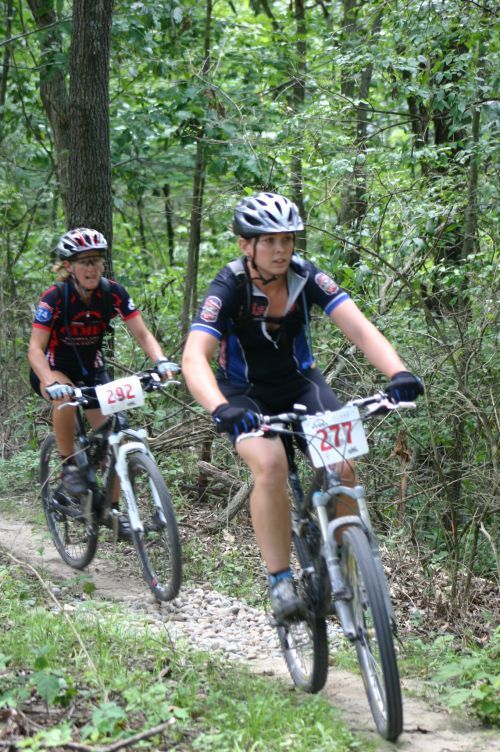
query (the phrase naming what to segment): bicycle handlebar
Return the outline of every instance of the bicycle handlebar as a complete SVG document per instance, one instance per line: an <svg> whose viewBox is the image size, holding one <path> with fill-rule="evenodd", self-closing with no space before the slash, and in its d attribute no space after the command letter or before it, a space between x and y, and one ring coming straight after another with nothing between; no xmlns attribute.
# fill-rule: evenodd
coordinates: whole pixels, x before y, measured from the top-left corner
<svg viewBox="0 0 500 752"><path fill-rule="evenodd" d="M166 390L169 386L180 385L181 381L171 378L162 381L158 372L155 368L134 374L130 374L139 378L143 387L145 392L161 390ZM83 386L81 387L71 387L73 395L73 399L60 405L57 409L62 409L66 407L82 405L87 405L91 399L97 401L95 386Z"/></svg>
<svg viewBox="0 0 500 752"><path fill-rule="evenodd" d="M415 402L401 402L395 403L391 402L387 394L381 391L373 395L363 398L354 399L347 402L344 406L354 406L366 409L360 419L364 420L377 414L381 415L386 413L403 409L412 409L416 407ZM305 405L294 405L294 411L270 416L262 415L258 416L259 424L261 428L281 423L300 423L307 417Z"/></svg>

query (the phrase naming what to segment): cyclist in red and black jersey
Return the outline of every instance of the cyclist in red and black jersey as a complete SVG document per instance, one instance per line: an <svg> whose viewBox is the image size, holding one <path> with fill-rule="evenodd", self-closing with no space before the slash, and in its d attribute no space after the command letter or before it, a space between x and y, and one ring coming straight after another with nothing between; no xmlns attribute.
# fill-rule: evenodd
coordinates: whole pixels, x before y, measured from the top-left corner
<svg viewBox="0 0 500 752"><path fill-rule="evenodd" d="M420 380L408 371L392 346L377 328L368 321L346 292L340 289L333 279L310 262L300 260L294 254L295 233L303 229L303 223L295 204L279 194L261 193L240 201L234 212L233 225L243 257L227 265L213 281L189 333L183 356L183 372L188 386L195 399L211 413L218 431L230 433L237 451L250 468L254 479L250 506L255 535L268 569L272 610L278 620L301 614L303 606L295 589L289 565L291 534L290 510L287 489L287 462L284 448L279 438L258 437L251 441L236 442L237 436L258 426L257 414L274 414L292 410L294 403L303 403L310 413L339 408L340 403L315 365L311 347L308 322L310 307L315 303L390 381L386 390L394 401L412 400L424 391ZM341 496L336 509L337 517L357 513L356 504L347 496ZM354 464L345 460L338 469L344 484L355 485ZM214 375L210 365L218 350L218 371Z"/></svg>
<svg viewBox="0 0 500 752"><path fill-rule="evenodd" d="M164 356L160 344L148 329L126 290L117 283L102 277L107 241L100 232L87 228L77 228L62 236L55 251L60 263L56 265L61 281L51 286L42 294L34 318L28 352L28 357L31 368L30 379L35 392L46 399L54 400L57 405L70 399L68 385L80 385L93 386L110 381L102 354L102 340L112 317L120 316L140 346L153 362L162 378L170 374L170 364ZM75 409L68 408L64 410L54 409L52 413L53 428L62 461L62 482L67 492L73 496L80 496L86 489L74 461ZM87 409L86 414L92 427L96 428L105 420L99 409Z"/></svg>

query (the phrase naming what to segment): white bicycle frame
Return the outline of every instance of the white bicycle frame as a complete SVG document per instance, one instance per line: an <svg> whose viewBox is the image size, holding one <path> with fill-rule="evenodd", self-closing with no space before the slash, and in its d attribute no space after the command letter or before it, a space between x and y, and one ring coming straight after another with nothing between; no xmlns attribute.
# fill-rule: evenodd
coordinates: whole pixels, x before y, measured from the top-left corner
<svg viewBox="0 0 500 752"><path fill-rule="evenodd" d="M154 461L154 458L148 446L148 436L145 429L125 429L109 435L108 441L115 459L115 469L120 481L121 490L127 505L131 528L135 532L145 532L139 516L134 492L129 478L127 456L139 452L143 453ZM162 523L166 524L160 499L155 486L149 478L150 486L156 508ZM124 438L130 438L134 439L121 443Z"/></svg>
<svg viewBox="0 0 500 752"><path fill-rule="evenodd" d="M127 455L140 452L155 461L148 445L148 436L145 429L134 429L126 428L110 434L107 440L114 456L116 472L120 481L120 486L127 505L131 528L135 532L144 532L144 528L140 519L133 489L128 474ZM150 478L149 483L157 511L161 522L166 525L166 520L163 513L162 506L157 490ZM78 406L80 402L69 402L63 404L59 408ZM80 388L74 387L74 395L81 398L83 393ZM106 488L110 468L107 467L103 480ZM89 495L87 506L89 517L90 513L91 500ZM165 388L170 384L179 384L180 382L171 380L165 384ZM124 438L128 439L125 443L121 443Z"/></svg>

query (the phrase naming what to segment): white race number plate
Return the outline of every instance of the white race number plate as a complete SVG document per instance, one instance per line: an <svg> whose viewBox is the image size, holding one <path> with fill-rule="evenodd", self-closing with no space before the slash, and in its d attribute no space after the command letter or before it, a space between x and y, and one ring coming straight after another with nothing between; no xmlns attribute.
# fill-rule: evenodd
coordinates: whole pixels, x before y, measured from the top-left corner
<svg viewBox="0 0 500 752"><path fill-rule="evenodd" d="M101 411L104 415L108 415L144 405L144 394L140 380L137 376L130 376L107 383L96 387L96 395L99 402Z"/></svg>
<svg viewBox="0 0 500 752"><path fill-rule="evenodd" d="M358 408L350 405L337 411L329 411L313 416L309 416L301 423L304 433L308 441L311 460L314 466L318 468L333 464L345 459L351 459L366 454L369 450L363 426Z"/></svg>

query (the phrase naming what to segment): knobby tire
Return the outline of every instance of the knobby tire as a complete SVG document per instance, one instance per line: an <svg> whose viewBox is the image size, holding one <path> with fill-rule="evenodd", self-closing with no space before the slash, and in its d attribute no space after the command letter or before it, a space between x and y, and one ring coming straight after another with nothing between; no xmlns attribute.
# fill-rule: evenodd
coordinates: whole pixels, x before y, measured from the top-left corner
<svg viewBox="0 0 500 752"><path fill-rule="evenodd" d="M40 451L40 476L42 504L48 527L57 550L64 562L75 569L82 569L90 564L96 553L98 538L98 527L92 512L89 519L85 517L81 501L70 497L63 491L60 478L60 469L61 461L54 434L49 434L43 441Z"/></svg>
<svg viewBox="0 0 500 752"><path fill-rule="evenodd" d="M305 619L289 622L278 627L278 634L283 654L290 674L295 685L307 693L316 693L322 689L326 681L328 670L328 648L326 620L322 614L318 601L321 585L321 561L317 551L312 551L306 538L293 533L292 540L296 558L300 566L299 571L295 572L297 588L307 607L307 615ZM292 570L296 568L292 560Z"/></svg>
<svg viewBox="0 0 500 752"><path fill-rule="evenodd" d="M130 482L133 488L140 519L144 528L144 532L132 530L132 539L141 564L145 580L151 590L160 601L169 601L176 597L180 588L182 577L182 554L175 514L171 497L164 480L154 460L142 452L129 454L127 464ZM153 494L152 485L155 489L160 503L164 521L159 517Z"/></svg>
<svg viewBox="0 0 500 752"><path fill-rule="evenodd" d="M403 716L401 690L390 620L388 615L384 591L385 585L377 569L367 537L361 529L356 527L349 527L343 532L341 559L345 581L352 590L353 596L351 607L357 635L355 643L360 669L371 710L377 729L382 737L394 743L403 730Z"/></svg>

